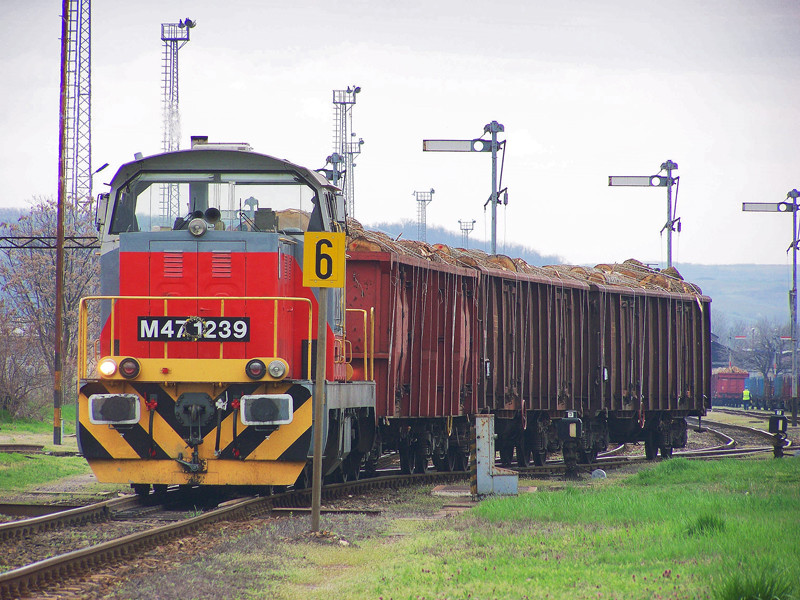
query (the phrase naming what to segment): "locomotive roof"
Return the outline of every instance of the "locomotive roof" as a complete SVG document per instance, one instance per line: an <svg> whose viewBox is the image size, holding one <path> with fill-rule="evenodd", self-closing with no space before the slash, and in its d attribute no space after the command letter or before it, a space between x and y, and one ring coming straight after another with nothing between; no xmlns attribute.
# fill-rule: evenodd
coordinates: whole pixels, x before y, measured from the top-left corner
<svg viewBox="0 0 800 600"><path fill-rule="evenodd" d="M501 273L505 275L522 274L533 278L551 282L557 280L568 285L592 285L600 287L637 289L702 297L702 291L697 285L684 281L679 272L673 267L661 271L651 268L637 260L630 259L621 264L599 264L594 267L571 265L553 265L538 267L529 264L521 258L513 258L503 255L490 255L480 250L455 248L440 244L430 245L421 241L393 239L384 233L365 229L355 219L348 219L349 236L348 251L388 252L432 262L462 267L473 267L485 272Z"/></svg>
<svg viewBox="0 0 800 600"><path fill-rule="evenodd" d="M285 172L294 172L301 176L303 180L314 188L322 188L337 189L320 174L307 168L286 160L247 150L220 149L198 146L192 149L182 150L149 156L121 165L111 182L113 188L122 185L141 171L184 171L189 172L226 171L241 170Z"/></svg>

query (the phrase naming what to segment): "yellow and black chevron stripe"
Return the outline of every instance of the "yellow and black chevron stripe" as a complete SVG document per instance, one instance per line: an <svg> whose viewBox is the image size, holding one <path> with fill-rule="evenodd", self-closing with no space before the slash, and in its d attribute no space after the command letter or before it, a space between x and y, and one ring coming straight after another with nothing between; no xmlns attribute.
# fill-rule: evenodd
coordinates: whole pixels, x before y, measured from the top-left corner
<svg viewBox="0 0 800 600"><path fill-rule="evenodd" d="M311 446L312 403L310 385L284 381L277 383L238 383L223 387L207 383L171 385L144 382L92 381L84 384L80 391L78 438L82 454L88 461L99 481L122 483L234 485L290 485L294 483L305 465ZM186 392L205 392L215 401L220 398L227 399L227 406L217 414L209 425L201 429L202 443L196 446L202 469L193 473L184 468L177 459L189 460L193 450L188 444L189 428L180 422L176 414L177 397ZM293 418L291 423L267 428L243 425L239 416L237 403L233 401L244 394L289 394L293 400ZM133 425L96 425L89 421L88 398L94 394L131 393L140 396L141 414L139 422Z"/></svg>

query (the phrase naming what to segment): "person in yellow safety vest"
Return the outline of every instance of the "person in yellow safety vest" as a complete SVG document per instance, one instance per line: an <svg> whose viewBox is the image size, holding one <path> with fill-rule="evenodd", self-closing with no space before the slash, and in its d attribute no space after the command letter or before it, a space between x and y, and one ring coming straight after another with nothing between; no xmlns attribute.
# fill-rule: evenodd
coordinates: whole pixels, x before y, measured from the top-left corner
<svg viewBox="0 0 800 600"><path fill-rule="evenodd" d="M750 392L748 389L744 389L743 392L742 397L742 401L744 409L746 410L749 408L750 402Z"/></svg>

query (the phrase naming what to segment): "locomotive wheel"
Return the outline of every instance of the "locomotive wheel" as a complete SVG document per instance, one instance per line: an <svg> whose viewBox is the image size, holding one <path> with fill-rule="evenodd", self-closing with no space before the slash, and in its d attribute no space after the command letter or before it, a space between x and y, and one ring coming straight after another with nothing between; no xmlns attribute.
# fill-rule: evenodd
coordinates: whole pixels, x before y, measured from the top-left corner
<svg viewBox="0 0 800 600"><path fill-rule="evenodd" d="M543 449L538 451L536 450L533 451L533 462L535 466L544 466L546 462L547 458L547 449Z"/></svg>
<svg viewBox="0 0 800 600"><path fill-rule="evenodd" d="M661 457L665 459L670 458L672 457L673 451L673 449L670 445L669 447L665 446L661 446L660 451Z"/></svg>
<svg viewBox="0 0 800 600"><path fill-rule="evenodd" d="M133 484L133 490L136 495L140 497L148 497L150 490L150 484Z"/></svg>
<svg viewBox="0 0 800 600"><path fill-rule="evenodd" d="M347 458L343 463L343 469L348 472L349 480L355 481L360 480L362 456L359 452L351 452Z"/></svg>
<svg viewBox="0 0 800 600"><path fill-rule="evenodd" d="M306 465L302 470L296 481L294 485L295 490L307 489L311 487L312 477L312 471L310 466Z"/></svg>

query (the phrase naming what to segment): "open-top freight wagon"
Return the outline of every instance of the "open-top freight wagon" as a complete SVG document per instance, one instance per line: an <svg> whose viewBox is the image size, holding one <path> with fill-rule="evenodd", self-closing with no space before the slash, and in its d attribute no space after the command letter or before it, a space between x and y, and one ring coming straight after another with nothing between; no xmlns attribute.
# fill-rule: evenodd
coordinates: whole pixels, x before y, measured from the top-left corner
<svg viewBox="0 0 800 600"><path fill-rule="evenodd" d="M468 416L481 411L496 415L497 446L503 463L542 464L550 452L561 450L567 461L590 461L611 442L644 442L647 456L670 455L673 448L686 446L686 416L706 414L710 396L710 301L697 287L683 281L676 271L658 272L635 261L592 268L562 266L538 268L507 257L410 241L396 241L380 233L365 231L351 221L346 300L348 308L375 307L375 351L376 411L381 441L399 451L404 469L424 469L430 456L437 468L463 467L468 446ZM347 330L357 352L362 347L356 327Z"/></svg>

